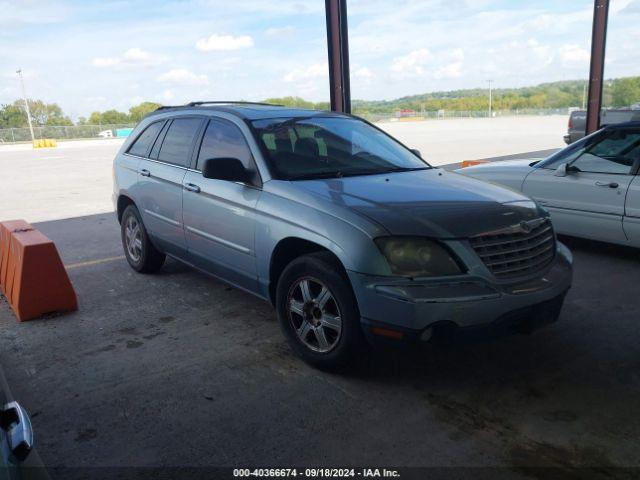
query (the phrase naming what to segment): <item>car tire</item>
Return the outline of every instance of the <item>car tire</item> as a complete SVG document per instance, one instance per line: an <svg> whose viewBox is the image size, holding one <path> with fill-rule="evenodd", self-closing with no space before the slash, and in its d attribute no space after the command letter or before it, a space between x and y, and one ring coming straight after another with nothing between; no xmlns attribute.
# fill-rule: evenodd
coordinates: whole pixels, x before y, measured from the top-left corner
<svg viewBox="0 0 640 480"><path fill-rule="evenodd" d="M294 351L306 362L318 368L329 370L341 369L355 364L366 354L367 344L362 331L357 303L348 279L337 259L330 252L320 252L302 256L292 261L283 271L278 281L276 293L276 305L278 316L283 332Z"/></svg>
<svg viewBox="0 0 640 480"><path fill-rule="evenodd" d="M158 271L162 266L166 258L164 254L156 249L150 240L141 218L139 211L134 205L129 205L124 211L121 220L121 235L122 243L126 258L130 266L136 271L140 273L152 273Z"/></svg>

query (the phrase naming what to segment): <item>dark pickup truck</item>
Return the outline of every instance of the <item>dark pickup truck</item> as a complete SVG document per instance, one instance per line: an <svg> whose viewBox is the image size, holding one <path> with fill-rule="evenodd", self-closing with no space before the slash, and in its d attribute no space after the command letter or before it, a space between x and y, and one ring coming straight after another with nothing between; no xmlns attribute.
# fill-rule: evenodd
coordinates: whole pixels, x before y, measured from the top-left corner
<svg viewBox="0 0 640 480"><path fill-rule="evenodd" d="M601 112L600 124L603 126L622 123L630 121L640 121L640 105L631 108L611 109L603 109ZM585 136L586 128L586 116L587 112L584 110L575 110L571 112L568 123L568 131L564 138L565 144L570 144Z"/></svg>

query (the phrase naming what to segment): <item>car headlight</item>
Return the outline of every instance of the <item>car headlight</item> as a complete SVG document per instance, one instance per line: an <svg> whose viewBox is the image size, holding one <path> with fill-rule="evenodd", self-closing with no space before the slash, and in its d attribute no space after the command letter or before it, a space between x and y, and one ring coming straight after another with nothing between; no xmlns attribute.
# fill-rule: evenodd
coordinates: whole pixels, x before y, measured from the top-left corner
<svg viewBox="0 0 640 480"><path fill-rule="evenodd" d="M425 238L417 237L379 237L374 241L388 262L391 271L394 275L414 277L429 276L439 276L454 275L462 273L460 266L448 251L436 242Z"/></svg>

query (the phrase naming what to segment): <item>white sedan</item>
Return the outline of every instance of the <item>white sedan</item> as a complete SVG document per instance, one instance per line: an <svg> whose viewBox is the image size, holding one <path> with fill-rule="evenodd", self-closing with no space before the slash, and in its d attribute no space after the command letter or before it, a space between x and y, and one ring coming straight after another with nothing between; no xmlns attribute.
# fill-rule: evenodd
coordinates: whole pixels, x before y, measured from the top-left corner
<svg viewBox="0 0 640 480"><path fill-rule="evenodd" d="M459 169L458 173L507 186L525 193L550 212L555 229L558 233L636 247L640 246L640 122L630 122L607 127L574 143L544 160L518 160L500 161Z"/></svg>

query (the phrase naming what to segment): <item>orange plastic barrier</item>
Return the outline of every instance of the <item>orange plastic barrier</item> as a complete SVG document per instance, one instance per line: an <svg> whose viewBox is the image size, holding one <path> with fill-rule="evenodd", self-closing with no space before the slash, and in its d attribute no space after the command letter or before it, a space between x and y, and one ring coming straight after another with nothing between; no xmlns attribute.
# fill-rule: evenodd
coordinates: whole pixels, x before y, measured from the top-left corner
<svg viewBox="0 0 640 480"><path fill-rule="evenodd" d="M22 221L14 221L0 223L2 258L1 268L3 292L19 321L31 320L47 313L73 311L77 310L77 299L66 271L53 242L41 233Z"/></svg>
<svg viewBox="0 0 640 480"><path fill-rule="evenodd" d="M32 226L23 220L12 220L10 221L0 222L0 288L4 294L6 282L5 281L7 274L7 270L9 254L11 233L15 230L23 230L32 229Z"/></svg>
<svg viewBox="0 0 640 480"><path fill-rule="evenodd" d="M464 160L462 163L462 167L460 168L464 168L472 166L481 164L488 163L488 161L486 160Z"/></svg>

